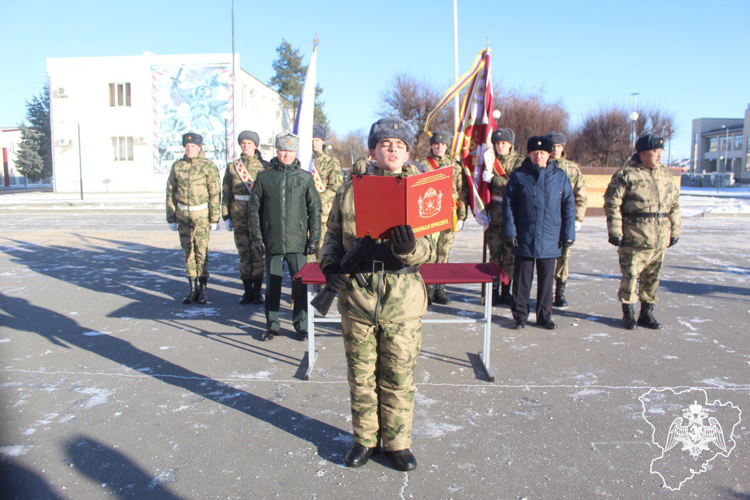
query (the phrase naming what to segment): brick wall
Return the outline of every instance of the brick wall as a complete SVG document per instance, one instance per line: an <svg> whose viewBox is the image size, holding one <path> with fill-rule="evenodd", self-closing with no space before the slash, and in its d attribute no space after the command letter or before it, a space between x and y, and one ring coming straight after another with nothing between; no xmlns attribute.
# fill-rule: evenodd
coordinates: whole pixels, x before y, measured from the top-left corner
<svg viewBox="0 0 750 500"><path fill-rule="evenodd" d="M580 167L587 187L588 199L588 206L586 216L604 216L604 195L613 174L619 170L619 168L609 167ZM680 188L681 176L681 170L678 168L670 168L675 182L678 189Z"/></svg>

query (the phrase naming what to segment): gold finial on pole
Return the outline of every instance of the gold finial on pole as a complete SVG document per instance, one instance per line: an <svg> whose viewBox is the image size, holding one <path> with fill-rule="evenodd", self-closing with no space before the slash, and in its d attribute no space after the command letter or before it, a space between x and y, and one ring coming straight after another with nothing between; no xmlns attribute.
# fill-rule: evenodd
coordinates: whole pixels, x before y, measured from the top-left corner
<svg viewBox="0 0 750 500"><path fill-rule="evenodd" d="M316 32L314 37L313 40L314 47L318 47L316 46L318 45L320 40L319 39L318 32Z"/></svg>

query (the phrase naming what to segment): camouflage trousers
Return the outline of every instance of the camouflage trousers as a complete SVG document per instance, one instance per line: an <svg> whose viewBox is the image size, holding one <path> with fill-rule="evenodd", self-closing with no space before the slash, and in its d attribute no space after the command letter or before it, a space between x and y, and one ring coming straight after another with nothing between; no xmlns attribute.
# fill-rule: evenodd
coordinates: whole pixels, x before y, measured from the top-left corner
<svg viewBox="0 0 750 500"><path fill-rule="evenodd" d="M252 236L250 230L246 226L234 225L234 241L239 254L239 266L240 278L243 280L257 280L263 278L265 269L264 262L264 254L258 251L252 243Z"/></svg>
<svg viewBox="0 0 750 500"><path fill-rule="evenodd" d="M432 261L439 263L447 263L449 258L450 251L454 242L455 234L451 229L447 229L438 233L437 238L437 243L435 246L435 250Z"/></svg>
<svg viewBox="0 0 750 500"><path fill-rule="evenodd" d="M366 447L378 447L378 436L381 440L386 451L395 451L411 447L411 433L413 421L415 384L414 371L421 346L421 319L376 325L354 321L346 315L342 315L342 328L347 361L347 376L350 389L352 421L355 442Z"/></svg>
<svg viewBox="0 0 750 500"><path fill-rule="evenodd" d="M570 251L571 247L566 247L561 249L561 256L556 259L555 275L555 279L565 281L567 281L569 274L569 259Z"/></svg>
<svg viewBox="0 0 750 500"><path fill-rule="evenodd" d="M208 269L209 265L208 249L210 236L210 226L207 224L192 227L180 224L178 230L181 245L183 249L185 258L186 275L191 278L200 277L209 277Z"/></svg>
<svg viewBox="0 0 750 500"><path fill-rule="evenodd" d="M665 252L665 248L653 249L643 249L631 247L622 247L618 249L619 261L622 277L618 293L618 297L622 303L635 303L639 298L642 302L651 303L656 302L656 295L660 280L660 274ZM636 285L638 289L636 294Z"/></svg>
<svg viewBox="0 0 750 500"><path fill-rule="evenodd" d="M509 277L513 277L514 262L514 258L511 247L504 242L502 223L491 222L485 234L490 256L490 261L499 265L506 273Z"/></svg>

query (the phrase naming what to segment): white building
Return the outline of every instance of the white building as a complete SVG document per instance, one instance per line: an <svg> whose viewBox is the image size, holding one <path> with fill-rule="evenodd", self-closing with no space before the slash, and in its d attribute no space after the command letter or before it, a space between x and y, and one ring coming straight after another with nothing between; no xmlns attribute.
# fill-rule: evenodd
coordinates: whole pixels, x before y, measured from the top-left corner
<svg viewBox="0 0 750 500"><path fill-rule="evenodd" d="M2 167L0 174L1 181L0 186L5 187L11 187L24 186L26 181L22 174L16 170L16 157L21 141L21 130L17 127L0 127L0 152L2 156Z"/></svg>
<svg viewBox="0 0 750 500"><path fill-rule="evenodd" d="M69 58L51 58L47 60L51 94L51 122L53 146L53 183L56 192L80 192L82 179L84 192L159 192L164 190L171 163L183 155L182 134L189 131L203 134L205 155L223 172L225 164L239 153L236 138L240 131L247 129L257 131L261 139L261 152L266 160L274 156L273 139L277 133L292 129L290 114L282 107L283 97L239 67L239 55L235 55L236 76L232 81L232 54L177 55L161 56L146 52L141 56Z"/></svg>

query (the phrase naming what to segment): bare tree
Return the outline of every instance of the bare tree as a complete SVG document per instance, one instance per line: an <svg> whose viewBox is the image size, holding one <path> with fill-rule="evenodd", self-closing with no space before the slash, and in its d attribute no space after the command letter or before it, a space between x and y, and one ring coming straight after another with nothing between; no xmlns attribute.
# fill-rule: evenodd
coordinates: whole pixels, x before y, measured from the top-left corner
<svg viewBox="0 0 750 500"><path fill-rule="evenodd" d="M331 147L330 153L334 155L340 162L342 169L346 170L351 168L356 159L369 154L367 147L367 134L362 129L350 132L341 138L332 132L328 136L327 146Z"/></svg>
<svg viewBox="0 0 750 500"><path fill-rule="evenodd" d="M630 119L628 110L625 106L610 105L603 106L587 115L580 126L572 135L568 143L567 150L572 158L584 165L604 167L620 167L628 160L633 153L632 143L633 123ZM674 117L673 113L657 106L644 107L638 110L638 118L635 123L635 133L637 137L647 133L655 133L667 140L671 139L675 132Z"/></svg>
<svg viewBox="0 0 750 500"><path fill-rule="evenodd" d="M528 138L535 135L545 135L550 132L555 131L567 133L568 129L569 114L560 102L547 102L541 89L534 92L523 92L515 90L507 90L496 84L494 88L495 103L494 107L500 111L501 115L497 122L499 128L511 128L515 133L515 149L520 154L526 154L526 143Z"/></svg>
<svg viewBox="0 0 750 500"><path fill-rule="evenodd" d="M425 157L429 151L429 140L423 133L424 126L428 115L437 104L442 96L440 92L426 80L419 80L413 76L405 74L397 74L390 83L390 87L382 93L381 97L383 102L378 113L381 116L396 116L401 118L412 126L416 133L415 145L411 153L411 157L416 159ZM452 116L450 112L452 107L446 106L434 117L430 124L431 131L443 130L448 132L453 130Z"/></svg>

